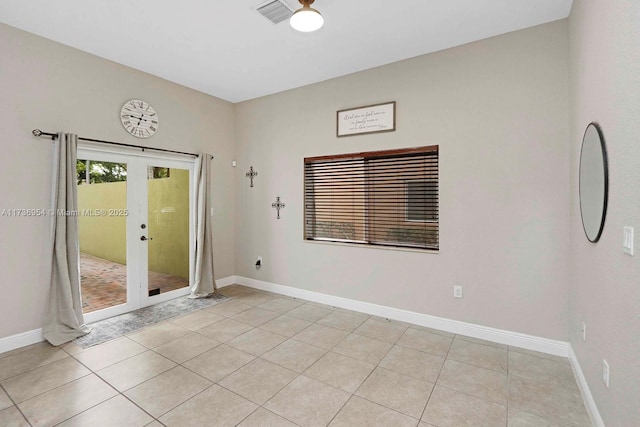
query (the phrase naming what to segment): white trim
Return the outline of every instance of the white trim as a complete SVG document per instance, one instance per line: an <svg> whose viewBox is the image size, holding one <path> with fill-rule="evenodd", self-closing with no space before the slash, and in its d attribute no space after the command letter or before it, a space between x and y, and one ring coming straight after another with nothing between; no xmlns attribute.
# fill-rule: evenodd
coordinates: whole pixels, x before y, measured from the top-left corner
<svg viewBox="0 0 640 427"><path fill-rule="evenodd" d="M91 155L87 153L105 153L153 159L185 161L194 161L196 154L185 154L162 151L158 151L153 147L132 147L110 144L107 142L102 142L79 140L78 143L78 150L82 150L87 155ZM158 150L164 150L163 148L157 147Z"/></svg>
<svg viewBox="0 0 640 427"><path fill-rule="evenodd" d="M42 336L42 329L34 329L36 330L29 331L14 335L2 338L0 338L0 354L12 350L41 342L45 339Z"/></svg>
<svg viewBox="0 0 640 427"><path fill-rule="evenodd" d="M44 341L42 334L42 329L34 329L36 330L29 331L6 337L0 339L0 354L16 349ZM239 282L237 276L229 276L224 278L218 279L215 281L219 289ZM178 294L173 294L169 299L173 299L179 297L175 295L183 296L189 294L189 288L183 288L185 289L180 289ZM84 316L85 320L92 314L90 313ZM155 304L163 301L156 301Z"/></svg>
<svg viewBox="0 0 640 427"><path fill-rule="evenodd" d="M261 290L275 292L280 294L370 314L454 333L519 347L563 357L569 357L588 410L596 426L604 426L575 354L568 343L464 322L418 313L329 295L253 279L240 276L229 276L215 280L219 289L234 284L239 284ZM38 329L0 339L0 353L42 341L42 330Z"/></svg>
<svg viewBox="0 0 640 427"><path fill-rule="evenodd" d="M593 426L600 427L606 427L600 414L581 367L577 357L571 345L569 343L569 359L579 388L588 414L591 420Z"/></svg>
<svg viewBox="0 0 640 427"><path fill-rule="evenodd" d="M260 290L269 291L306 300L374 315L458 334L523 348L563 357L569 357L569 343L515 332L513 332L429 315L385 306L338 297L320 293L239 276L236 276L236 283Z"/></svg>
<svg viewBox="0 0 640 427"><path fill-rule="evenodd" d="M195 200L193 190L195 156L187 155L141 151L137 148L114 146L102 143L85 142L78 144L78 158L93 161L107 161L127 164L127 180L126 204L129 214L126 218L126 291L127 295L125 303L84 314L85 323L90 323L109 318L186 295L190 292L192 277L189 278L189 286L159 295L148 296L148 244L141 245L139 239L141 234L148 234L149 230L140 231L139 224L148 223L148 196L147 192L148 170L150 166L187 170L189 174L189 212L195 212ZM189 265L194 264L195 231L193 225L193 218L189 214Z"/></svg>
<svg viewBox="0 0 640 427"><path fill-rule="evenodd" d="M239 284L261 290L275 292L280 294L388 318L491 341L569 358L575 376L588 413L594 426L599 427L605 427L576 355L569 343L457 321L344 298L286 286L239 276L229 276L216 280L217 287L221 288L235 284ZM0 354L15 349L43 341L41 328L0 339Z"/></svg>
<svg viewBox="0 0 640 427"><path fill-rule="evenodd" d="M116 306L113 306L98 310L86 313L83 313L83 316L85 324L93 323L102 320L120 315L131 312L137 309L133 307L129 304L124 303Z"/></svg>
<svg viewBox="0 0 640 427"><path fill-rule="evenodd" d="M190 294L190 286L186 286L181 288L168 292L156 295L150 298L157 297L156 299L150 301L148 300L142 304L140 308L151 306L164 302L172 300ZM131 311L138 310L135 309Z"/></svg>
<svg viewBox="0 0 640 427"><path fill-rule="evenodd" d="M139 283L137 299L140 308L164 302L190 293L190 289L193 284L193 279L190 266L195 263L195 233L193 216L188 214L189 269L188 286L162 294L149 296L149 244L140 245L139 234L146 234L150 241L153 236L148 235L154 231L147 227L146 233L140 231L138 224L144 223L149 224L149 210L148 171L149 167L164 167L188 171L189 193L189 212L195 212L194 179L195 156L187 160L172 158L155 158L144 153L139 161L134 162L137 172L141 173L144 169L144 175L134 176L131 193L135 201L131 203L134 207L129 209L138 212L138 216L132 214L130 217L134 223L139 222L131 227L131 234L127 236L127 245L131 238L132 254L137 254L137 258L131 261L127 260L128 265L139 265L141 269L134 269L137 276L132 282L135 289L135 283ZM136 183L135 178L141 179Z"/></svg>
<svg viewBox="0 0 640 427"><path fill-rule="evenodd" d="M238 277L236 276L229 276L219 279L215 279L216 284L217 288L221 288L232 285L237 283Z"/></svg>

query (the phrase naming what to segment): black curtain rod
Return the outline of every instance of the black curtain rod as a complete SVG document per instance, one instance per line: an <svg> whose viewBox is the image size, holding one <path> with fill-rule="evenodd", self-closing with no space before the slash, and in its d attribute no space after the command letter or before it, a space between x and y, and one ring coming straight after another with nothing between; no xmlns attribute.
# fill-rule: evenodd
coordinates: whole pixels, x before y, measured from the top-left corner
<svg viewBox="0 0 640 427"><path fill-rule="evenodd" d="M150 150L173 153L178 154L188 155L197 157L198 154L173 150L158 148L140 146L140 145L129 144L110 141L95 139L79 137L78 139L84 141L102 143L120 146L140 149L144 152L146 150ZM57 134L54 133L44 132L38 129L33 129L32 134L37 137L44 136L49 137L53 140L57 139ZM211 156L212 158L215 156Z"/></svg>

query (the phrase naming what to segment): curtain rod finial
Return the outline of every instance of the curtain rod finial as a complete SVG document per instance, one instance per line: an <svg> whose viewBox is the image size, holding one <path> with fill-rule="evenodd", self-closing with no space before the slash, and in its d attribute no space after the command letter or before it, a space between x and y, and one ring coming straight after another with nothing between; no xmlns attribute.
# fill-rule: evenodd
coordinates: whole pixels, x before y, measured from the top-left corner
<svg viewBox="0 0 640 427"><path fill-rule="evenodd" d="M33 135L37 137L41 136L43 132L42 131L38 129L34 129L32 132Z"/></svg>

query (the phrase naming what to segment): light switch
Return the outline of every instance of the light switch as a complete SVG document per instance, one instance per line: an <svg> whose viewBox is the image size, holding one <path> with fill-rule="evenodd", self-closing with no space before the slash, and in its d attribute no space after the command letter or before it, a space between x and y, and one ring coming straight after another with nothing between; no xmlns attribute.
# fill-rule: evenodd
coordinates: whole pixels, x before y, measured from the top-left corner
<svg viewBox="0 0 640 427"><path fill-rule="evenodd" d="M634 254L634 228L625 226L623 229L624 236L623 239L623 245L624 253L633 256Z"/></svg>

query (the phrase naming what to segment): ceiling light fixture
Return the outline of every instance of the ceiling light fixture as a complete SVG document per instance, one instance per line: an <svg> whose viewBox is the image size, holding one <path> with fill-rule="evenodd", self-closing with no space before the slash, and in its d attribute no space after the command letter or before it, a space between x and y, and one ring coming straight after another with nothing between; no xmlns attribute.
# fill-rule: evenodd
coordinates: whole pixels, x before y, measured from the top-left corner
<svg viewBox="0 0 640 427"><path fill-rule="evenodd" d="M312 32L321 28L324 24L324 20L321 14L316 10L309 6L314 3L315 0L299 0L303 7L297 10L290 19L290 25L296 30L302 32Z"/></svg>

